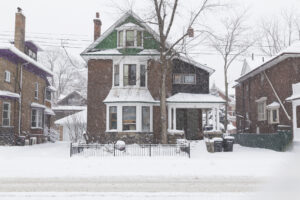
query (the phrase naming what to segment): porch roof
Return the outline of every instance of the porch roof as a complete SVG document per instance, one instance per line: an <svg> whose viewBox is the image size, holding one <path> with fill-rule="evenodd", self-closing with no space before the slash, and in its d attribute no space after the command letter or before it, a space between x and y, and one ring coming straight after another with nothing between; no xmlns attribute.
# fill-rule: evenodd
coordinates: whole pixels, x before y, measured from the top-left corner
<svg viewBox="0 0 300 200"><path fill-rule="evenodd" d="M14 98L18 98L21 96L19 94L11 92L10 91L0 90L0 95L1 97Z"/></svg>
<svg viewBox="0 0 300 200"><path fill-rule="evenodd" d="M202 94L184 93L178 93L174 95L168 98L167 97L167 102L170 103L200 103L217 104L223 104L226 102L220 97L219 97L209 94Z"/></svg>

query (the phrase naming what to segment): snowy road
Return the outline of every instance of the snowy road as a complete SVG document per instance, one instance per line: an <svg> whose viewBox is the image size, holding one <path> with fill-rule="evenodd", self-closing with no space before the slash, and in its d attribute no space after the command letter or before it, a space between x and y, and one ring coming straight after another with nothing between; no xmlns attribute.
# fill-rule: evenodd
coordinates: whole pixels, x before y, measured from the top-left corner
<svg viewBox="0 0 300 200"><path fill-rule="evenodd" d="M160 177L153 178L147 177L141 177L133 178L129 177L115 178L110 177L108 178L31 178L4 178L0 179L0 192L175 192L173 191L180 192L253 192L265 182L263 180L256 178L244 177L232 177L228 178L222 177L214 177L190 178L186 177L182 178Z"/></svg>

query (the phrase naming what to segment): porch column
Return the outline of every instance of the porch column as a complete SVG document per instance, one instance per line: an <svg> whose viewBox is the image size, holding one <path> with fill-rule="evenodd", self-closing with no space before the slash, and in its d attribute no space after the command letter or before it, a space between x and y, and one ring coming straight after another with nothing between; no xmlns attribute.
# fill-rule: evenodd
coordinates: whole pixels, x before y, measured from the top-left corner
<svg viewBox="0 0 300 200"><path fill-rule="evenodd" d="M212 108L212 114L213 126L213 130L216 130L216 109L214 108Z"/></svg>
<svg viewBox="0 0 300 200"><path fill-rule="evenodd" d="M220 129L220 120L219 107L216 109L217 114L216 125L217 130L219 131Z"/></svg>
<svg viewBox="0 0 300 200"><path fill-rule="evenodd" d="M205 110L205 116L206 114L205 118L206 122L205 122L207 127L208 123L208 109Z"/></svg>
<svg viewBox="0 0 300 200"><path fill-rule="evenodd" d="M172 109L169 105L168 108L168 130L171 130L172 125L171 127L172 120L172 118L171 109Z"/></svg>
<svg viewBox="0 0 300 200"><path fill-rule="evenodd" d="M176 109L177 108L173 107L173 130L176 130Z"/></svg>

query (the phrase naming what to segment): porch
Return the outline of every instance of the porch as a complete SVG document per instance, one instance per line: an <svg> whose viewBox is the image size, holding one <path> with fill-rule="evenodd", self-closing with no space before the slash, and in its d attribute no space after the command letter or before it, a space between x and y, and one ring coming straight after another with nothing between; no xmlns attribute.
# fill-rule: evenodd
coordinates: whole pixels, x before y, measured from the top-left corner
<svg viewBox="0 0 300 200"><path fill-rule="evenodd" d="M184 135L185 138L191 140L197 140L203 138L203 132L204 126L212 125L212 126L210 131L217 132L221 132L220 123L220 112L221 106L223 106L225 102L222 98L208 94L177 93L167 99L168 115L168 130L169 134L177 134Z"/></svg>

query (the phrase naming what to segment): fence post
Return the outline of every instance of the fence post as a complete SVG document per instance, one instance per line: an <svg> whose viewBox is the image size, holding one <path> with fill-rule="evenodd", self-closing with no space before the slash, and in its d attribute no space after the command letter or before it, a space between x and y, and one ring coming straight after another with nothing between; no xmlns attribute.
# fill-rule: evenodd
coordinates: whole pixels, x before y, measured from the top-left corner
<svg viewBox="0 0 300 200"><path fill-rule="evenodd" d="M188 151L188 155L190 159L191 155L190 156L191 152L191 149L190 144L189 142Z"/></svg>
<svg viewBox="0 0 300 200"><path fill-rule="evenodd" d="M70 144L70 157L72 157L72 141Z"/></svg>
<svg viewBox="0 0 300 200"><path fill-rule="evenodd" d="M115 156L115 142L113 146L114 152L114 158Z"/></svg>
<svg viewBox="0 0 300 200"><path fill-rule="evenodd" d="M151 158L151 145L150 143L149 150L149 155Z"/></svg>

